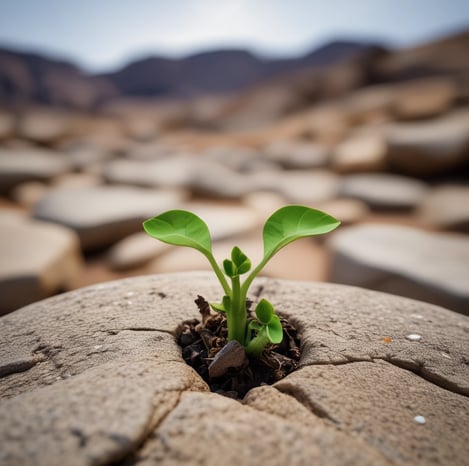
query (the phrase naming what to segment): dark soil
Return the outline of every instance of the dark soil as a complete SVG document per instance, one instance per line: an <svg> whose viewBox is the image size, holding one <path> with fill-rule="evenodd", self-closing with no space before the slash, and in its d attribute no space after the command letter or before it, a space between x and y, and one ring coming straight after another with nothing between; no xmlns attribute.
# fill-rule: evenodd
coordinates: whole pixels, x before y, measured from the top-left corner
<svg viewBox="0 0 469 466"><path fill-rule="evenodd" d="M281 344L268 346L260 358L246 357L241 366L237 368L229 367L223 376L211 378L209 374L209 367L219 351L228 343L226 319L222 313L212 313L206 300L199 295L196 303L201 314L201 320L195 319L184 321L182 324L178 342L182 348L182 355L187 364L194 368L207 383L212 391L236 399L242 399L251 388L266 384L271 384L283 378L297 368L300 355L300 342L296 328L284 318L280 318L283 328L284 337ZM250 304L248 303L248 313Z"/></svg>

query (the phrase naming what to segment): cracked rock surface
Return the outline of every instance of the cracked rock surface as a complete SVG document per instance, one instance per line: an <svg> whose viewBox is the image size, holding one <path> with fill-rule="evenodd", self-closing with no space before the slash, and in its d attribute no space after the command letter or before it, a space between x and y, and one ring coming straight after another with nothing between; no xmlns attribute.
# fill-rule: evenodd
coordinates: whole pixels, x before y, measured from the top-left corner
<svg viewBox="0 0 469 466"><path fill-rule="evenodd" d="M221 288L208 272L139 277L97 285L40 301L0 318L0 465L186 465L244 464L301 465L465 465L469 454L469 356L468 352L469 318L426 303L347 286L266 279L259 279L253 283L251 298L267 297L282 315L287 316L302 334L303 350L299 369L274 385L257 387L248 393L242 403L209 392L205 383L182 359L175 337L180 321L198 316L194 300L198 293L211 302L220 298Z"/></svg>

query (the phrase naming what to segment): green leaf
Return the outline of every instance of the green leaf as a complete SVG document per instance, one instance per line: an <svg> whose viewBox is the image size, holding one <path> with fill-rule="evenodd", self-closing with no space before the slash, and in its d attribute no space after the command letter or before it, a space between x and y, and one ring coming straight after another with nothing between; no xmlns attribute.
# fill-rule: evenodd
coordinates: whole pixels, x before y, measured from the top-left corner
<svg viewBox="0 0 469 466"><path fill-rule="evenodd" d="M264 226L263 232L264 250L264 263L286 245L300 238L327 233L335 229L340 225L340 221L329 215L321 211L302 206L291 205L281 208L269 217Z"/></svg>
<svg viewBox="0 0 469 466"><path fill-rule="evenodd" d="M251 266L251 262L247 256L241 251L239 247L235 246L232 250L231 257L233 263L236 267L238 275L244 274L250 270Z"/></svg>
<svg viewBox="0 0 469 466"><path fill-rule="evenodd" d="M143 223L143 227L147 234L163 242L174 245L191 247L200 251L205 255L211 255L211 240L208 228L204 221L194 214L183 210L171 210L153 218L147 220Z"/></svg>
<svg viewBox="0 0 469 466"><path fill-rule="evenodd" d="M209 303L210 305L215 311L220 312L229 312L231 309L231 300L229 296L225 295L222 299L222 303Z"/></svg>
<svg viewBox="0 0 469 466"><path fill-rule="evenodd" d="M274 310L274 309L271 303L265 299L261 299L257 305L255 311L257 317L262 324L268 324L271 320L274 315L275 315Z"/></svg>
<svg viewBox="0 0 469 466"><path fill-rule="evenodd" d="M270 321L266 326L266 334L272 344L277 344L281 343L283 336L283 330L282 325L278 316L277 315L273 315Z"/></svg>
<svg viewBox="0 0 469 466"><path fill-rule="evenodd" d="M248 325L248 330L253 331L251 330L255 330L257 332L261 330L262 326L260 323L254 320L251 320Z"/></svg>
<svg viewBox="0 0 469 466"><path fill-rule="evenodd" d="M223 267L224 271L227 276L232 278L235 275L237 275L235 268L236 270L236 268L231 260L227 259L226 258L223 262Z"/></svg>

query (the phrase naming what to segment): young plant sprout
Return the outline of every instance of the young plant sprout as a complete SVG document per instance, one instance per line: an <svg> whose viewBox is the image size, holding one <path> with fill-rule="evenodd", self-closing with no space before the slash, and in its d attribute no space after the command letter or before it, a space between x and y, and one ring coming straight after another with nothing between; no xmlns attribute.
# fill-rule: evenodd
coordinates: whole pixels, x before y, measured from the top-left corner
<svg viewBox="0 0 469 466"><path fill-rule="evenodd" d="M247 294L252 281L261 271L270 259L283 247L300 238L328 233L340 225L339 221L326 213L303 206L292 205L280 208L268 218L263 229L264 256L259 264L251 271L251 261L236 245L232 250L230 259L224 259L222 269L213 256L210 233L206 224L195 214L182 210L172 210L145 221L142 226L148 235L169 244L194 248L203 254L209 262L224 291L224 295L220 303L209 303L215 311L225 313L227 321L228 340L237 340L251 356L260 356L267 344L280 344L283 338L283 331L281 323L271 303L265 299L261 299L255 309L256 318L249 319L246 307ZM250 272L242 282L240 277Z"/></svg>

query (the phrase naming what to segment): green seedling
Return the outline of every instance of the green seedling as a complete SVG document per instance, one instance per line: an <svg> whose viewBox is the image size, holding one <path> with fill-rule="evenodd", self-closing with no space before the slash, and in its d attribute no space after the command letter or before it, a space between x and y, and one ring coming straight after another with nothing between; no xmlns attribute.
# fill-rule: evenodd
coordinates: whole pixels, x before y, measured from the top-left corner
<svg viewBox="0 0 469 466"><path fill-rule="evenodd" d="M223 289L224 295L220 303L209 303L213 309L226 314L228 333L228 340L237 340L245 349L248 354L259 356L268 344L280 344L283 338L283 332L280 320L271 303L264 299L260 300L255 309L255 318L249 318L246 307L247 293L252 282L272 257L282 248L292 242L301 238L328 233L341 225L338 220L321 211L302 206L293 205L280 208L268 218L263 229L264 256L259 264L251 271L251 260L236 246L232 249L231 257L223 261L222 267L219 266L212 253L212 243L208 227L199 217L190 212L182 210L172 210L145 221L142 226L148 235L169 244L194 248L206 257ZM242 283L240 277L250 272Z"/></svg>

